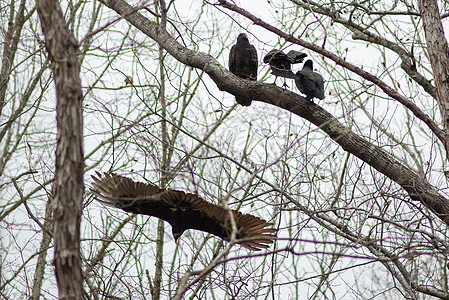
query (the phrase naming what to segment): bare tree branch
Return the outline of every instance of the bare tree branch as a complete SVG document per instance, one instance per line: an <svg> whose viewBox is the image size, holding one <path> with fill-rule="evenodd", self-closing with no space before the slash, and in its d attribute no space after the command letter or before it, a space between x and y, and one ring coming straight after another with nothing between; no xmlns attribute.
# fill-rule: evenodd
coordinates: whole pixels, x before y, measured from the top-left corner
<svg viewBox="0 0 449 300"><path fill-rule="evenodd" d="M414 115L425 123L444 145L446 150L446 156L449 157L449 148L447 132L439 127L430 116L425 113L414 103L402 95L377 77L346 61L341 57L323 48L295 37L284 32L258 18L246 11L235 5L223 0L220 0L220 5L238 13L244 16L252 21L256 24L278 35L288 41L302 46L318 53L330 59L339 65L349 70L380 87L387 95L396 100L409 109Z"/></svg>
<svg viewBox="0 0 449 300"><path fill-rule="evenodd" d="M14 0L11 0L10 7L10 11L8 23L3 46L3 51L0 75L0 116L5 103L5 99L6 91L10 77L10 72L12 68L15 55L16 55L18 43L19 43L21 31L26 20L24 13L26 0L21 0L18 11L14 20Z"/></svg>
<svg viewBox="0 0 449 300"><path fill-rule="evenodd" d="M43 234L39 250L39 254L34 275L32 293L30 298L33 300L37 300L40 299L41 293L42 283L43 281L47 263L47 260L46 260L49 247L52 240L52 236L47 232L52 232L53 228L51 202L53 195L49 195L45 211L45 220L43 226L46 230L43 230Z"/></svg>
<svg viewBox="0 0 449 300"><path fill-rule="evenodd" d="M401 67L411 78L423 87L425 91L429 93L432 97L436 98L435 88L430 81L418 72L416 68L416 60L412 53L409 52L398 44L391 41L368 30L368 28L356 24L353 20L349 20L344 18L333 10L313 1L304 2L299 0L294 0L293 2L304 9L313 11L327 16L337 23L341 24L353 32L353 39L358 39L383 46L397 53L402 60ZM355 3L353 4L357 7L361 7L369 13L368 9L359 4ZM377 12L372 14L381 14L381 15L396 14L393 12L387 13ZM409 11L408 15L412 15L414 13Z"/></svg>
<svg viewBox="0 0 449 300"><path fill-rule="evenodd" d="M168 155L170 146L169 141L170 140L166 122L167 116L167 111L166 90L165 85L166 81L164 69L165 65L164 58L164 49L159 44L158 49L160 84L158 97L158 101L161 106L162 119L161 124L162 150L162 159L161 166L162 174L164 174L161 179L161 187L165 189L167 182L167 177L166 175L168 171L170 162ZM156 257L155 274L151 291L153 300L159 300L161 295L162 272L163 264L164 239L165 227L163 219L159 219L158 224L156 246ZM156 2L160 15L160 26L165 29L166 28L167 14L167 8L164 0L159 0Z"/></svg>

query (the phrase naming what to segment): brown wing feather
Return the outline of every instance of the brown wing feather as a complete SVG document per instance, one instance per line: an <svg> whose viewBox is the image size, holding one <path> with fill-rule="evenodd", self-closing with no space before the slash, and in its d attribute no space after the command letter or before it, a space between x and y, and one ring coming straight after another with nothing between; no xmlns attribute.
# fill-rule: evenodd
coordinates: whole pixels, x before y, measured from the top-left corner
<svg viewBox="0 0 449 300"><path fill-rule="evenodd" d="M93 176L92 177L94 181L91 191L96 197L103 204L119 208L127 212L138 214L144 214L160 218L170 223L172 222L172 215L170 212L171 205L160 200L160 195L165 191L154 185L138 182L136 182L128 178L112 173L104 173L103 177L97 172L97 177Z"/></svg>
<svg viewBox="0 0 449 300"><path fill-rule="evenodd" d="M232 230L229 212L222 207L208 202L196 195L174 190L165 190L152 185L134 181L128 178L114 174L106 174L102 177L97 173L98 178L92 175L94 181L92 191L99 201L122 209L129 212L155 216L168 222L177 230L181 232L188 229L194 229L207 232L229 241ZM276 237L277 230L273 228L271 224L255 216L232 210L237 227L237 238L242 246L252 250L260 250L268 247Z"/></svg>
<svg viewBox="0 0 449 300"><path fill-rule="evenodd" d="M215 235L229 242L231 236L232 228L229 211L220 206L207 202L195 195L191 194L186 194L186 201L192 202L192 211L200 212L201 218L189 218L189 228L205 231ZM268 247L276 237L277 230L272 228L273 224L267 222L255 216L248 214L244 214L235 210L231 210L236 224L237 230L236 238L242 240L237 243L247 248L253 250L260 250ZM205 223L207 219L207 225Z"/></svg>
<svg viewBox="0 0 449 300"><path fill-rule="evenodd" d="M194 229L207 232L217 236L227 241L230 240L232 229L229 212L222 207L208 202L196 195L173 190L168 190L161 198L166 202L177 203L182 212L177 217L177 221L183 223L186 229ZM272 228L273 224L249 214L244 214L235 210L231 210L237 227L237 232L236 239L243 239L237 243L247 248L253 250L260 250L268 247L276 237L277 230Z"/></svg>

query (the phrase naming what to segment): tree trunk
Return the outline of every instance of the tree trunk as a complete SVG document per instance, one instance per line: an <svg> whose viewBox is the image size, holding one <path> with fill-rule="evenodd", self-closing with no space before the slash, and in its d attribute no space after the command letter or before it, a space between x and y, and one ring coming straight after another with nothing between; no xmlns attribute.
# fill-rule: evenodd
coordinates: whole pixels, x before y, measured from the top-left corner
<svg viewBox="0 0 449 300"><path fill-rule="evenodd" d="M57 141L55 175L55 196L52 204L54 220L54 231L55 249L54 264L59 293L59 299L83 299L83 283L80 254L80 225L84 185L83 180L84 165L83 148L82 92L79 74L80 66L76 56L78 44L68 28L63 16L59 3L54 0L37 0L37 7L42 29L46 39L46 46L52 65L52 71L56 87L57 101L56 107L57 131Z"/></svg>
<svg viewBox="0 0 449 300"><path fill-rule="evenodd" d="M433 0L419 0L418 3L421 16L423 22L426 41L427 51L429 55L436 87L436 96L442 118L443 126L446 132L449 128L449 50L447 41L445 37L437 2ZM445 146L447 153L449 148L449 140L446 139Z"/></svg>

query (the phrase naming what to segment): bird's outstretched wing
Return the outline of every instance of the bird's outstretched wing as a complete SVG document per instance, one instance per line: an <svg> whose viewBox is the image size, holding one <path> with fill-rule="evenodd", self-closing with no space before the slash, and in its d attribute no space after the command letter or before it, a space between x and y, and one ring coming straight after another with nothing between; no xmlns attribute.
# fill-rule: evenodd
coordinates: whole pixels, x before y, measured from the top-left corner
<svg viewBox="0 0 449 300"><path fill-rule="evenodd" d="M290 50L286 55L288 57L292 64L295 64L303 62L304 58L308 55L305 53L294 50Z"/></svg>

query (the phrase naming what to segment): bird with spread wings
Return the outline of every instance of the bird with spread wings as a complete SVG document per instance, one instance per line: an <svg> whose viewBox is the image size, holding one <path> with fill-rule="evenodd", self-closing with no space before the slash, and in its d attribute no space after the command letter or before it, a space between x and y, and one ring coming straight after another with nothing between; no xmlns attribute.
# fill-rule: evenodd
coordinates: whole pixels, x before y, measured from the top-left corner
<svg viewBox="0 0 449 300"><path fill-rule="evenodd" d="M169 189L163 189L151 184L133 181L132 179L111 173L104 173L103 177L98 171L96 176L92 176L94 181L91 191L99 201L107 205L119 208L127 212L152 216L162 219L172 225L172 233L176 242L185 230L192 229L208 232L230 242L232 231L232 217L236 226L236 235L237 243L250 250L261 250L268 247L276 238L277 229L273 228L273 224L267 222L261 218L234 210L228 210L220 206L205 201L197 195Z"/></svg>

